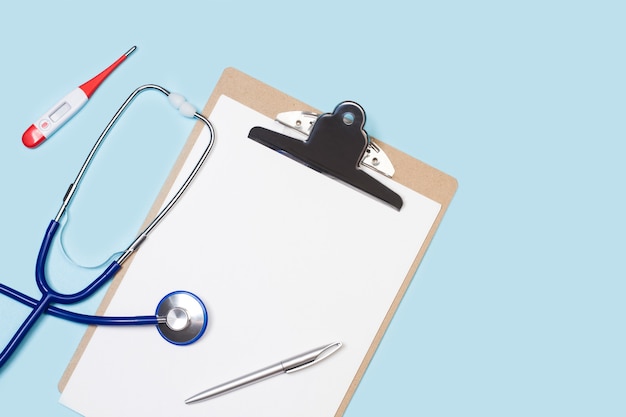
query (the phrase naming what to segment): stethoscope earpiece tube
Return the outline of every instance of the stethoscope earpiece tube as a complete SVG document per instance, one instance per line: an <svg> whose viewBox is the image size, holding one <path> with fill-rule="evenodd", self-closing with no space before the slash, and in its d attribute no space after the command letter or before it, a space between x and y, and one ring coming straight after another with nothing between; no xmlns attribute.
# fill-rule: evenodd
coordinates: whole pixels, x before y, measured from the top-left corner
<svg viewBox="0 0 626 417"><path fill-rule="evenodd" d="M195 110L195 107L190 103L181 95L177 93L172 93L159 86L150 84L138 88L127 100L122 106L116 115L118 117L128 104L139 91L151 88L156 89L167 95L170 103L175 108L185 117L192 117L202 122L209 131L209 142L202 154L185 180L174 195L141 233L137 237L118 259L117 261L121 266L135 250L139 247L152 231L162 220L178 201L196 176L206 160L213 147L215 135L214 129L210 121L203 115Z"/></svg>

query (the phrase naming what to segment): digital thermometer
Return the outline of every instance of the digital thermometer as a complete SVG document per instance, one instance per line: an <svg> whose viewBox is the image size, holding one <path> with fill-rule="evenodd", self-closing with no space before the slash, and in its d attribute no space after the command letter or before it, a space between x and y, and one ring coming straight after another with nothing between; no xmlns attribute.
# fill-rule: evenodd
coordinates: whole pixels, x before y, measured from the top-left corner
<svg viewBox="0 0 626 417"><path fill-rule="evenodd" d="M92 95L101 84L129 55L135 51L136 46L133 47L102 72L72 91L57 103L25 131L22 137L23 144L29 148L33 148L39 145L53 134L85 105Z"/></svg>

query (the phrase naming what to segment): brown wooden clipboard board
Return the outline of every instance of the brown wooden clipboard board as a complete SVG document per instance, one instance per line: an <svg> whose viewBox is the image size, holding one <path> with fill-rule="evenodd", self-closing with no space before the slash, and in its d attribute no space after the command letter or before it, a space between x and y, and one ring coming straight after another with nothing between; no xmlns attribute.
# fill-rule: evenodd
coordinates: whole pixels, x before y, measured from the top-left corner
<svg viewBox="0 0 626 417"><path fill-rule="evenodd" d="M414 275L422 258L456 191L458 185L456 179L376 139L372 138L388 156L395 168L394 180L441 204L441 209L403 282L359 368L335 415L337 417L343 415L396 310ZM210 115L219 97L225 95L247 106L268 117L273 118L280 112L296 110L304 110L320 113L320 111L269 86L233 68L227 68L223 73L203 110L203 114ZM158 212L201 131L204 124L198 122L193 129L182 151L157 198L147 218L151 218ZM91 338L95 330L95 326L90 326L87 330L59 382L59 391L63 391ZM111 284L98 309L97 314L103 314L115 293L128 268L124 268Z"/></svg>

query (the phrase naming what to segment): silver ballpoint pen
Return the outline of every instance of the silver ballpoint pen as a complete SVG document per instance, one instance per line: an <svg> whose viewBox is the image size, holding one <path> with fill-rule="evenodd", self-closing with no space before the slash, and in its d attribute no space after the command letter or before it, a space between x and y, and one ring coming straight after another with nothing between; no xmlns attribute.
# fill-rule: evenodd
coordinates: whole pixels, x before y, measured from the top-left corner
<svg viewBox="0 0 626 417"><path fill-rule="evenodd" d="M257 371L219 385L199 393L185 400L185 404L191 404L210 399L215 397L283 373L291 373L306 368L315 364L329 356L341 347L342 343L336 342L312 350L299 355L279 362Z"/></svg>

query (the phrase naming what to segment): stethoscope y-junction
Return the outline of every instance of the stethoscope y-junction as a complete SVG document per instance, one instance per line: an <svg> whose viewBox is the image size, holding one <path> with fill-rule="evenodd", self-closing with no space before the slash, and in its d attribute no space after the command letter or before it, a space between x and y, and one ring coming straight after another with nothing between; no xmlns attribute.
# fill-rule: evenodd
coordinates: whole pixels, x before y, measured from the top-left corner
<svg viewBox="0 0 626 417"><path fill-rule="evenodd" d="M88 315L77 313L55 306L55 304L68 305L77 303L86 299L112 279L124 264L179 200L196 176L209 155L214 143L214 130L209 120L199 112L179 94L173 93L157 85L149 84L137 88L125 101L112 118L92 148L73 182L67 191L57 215L50 223L45 233L37 258L35 276L42 297L38 300L0 283L0 293L31 307L32 310L0 354L0 368L5 364L40 317L45 313L71 321L95 325L155 325L162 336L171 343L182 345L190 344L199 339L206 329L208 318L205 306L197 296L186 291L176 291L165 296L157 306L155 314L144 316L117 317ZM210 139L202 154L182 185L145 228L116 260L112 261L104 271L82 290L70 294L60 293L50 287L45 270L49 250L61 221L77 190L86 171L104 140L116 122L137 95L147 90L155 90L167 96L171 104L184 116L197 119L208 128Z"/></svg>

